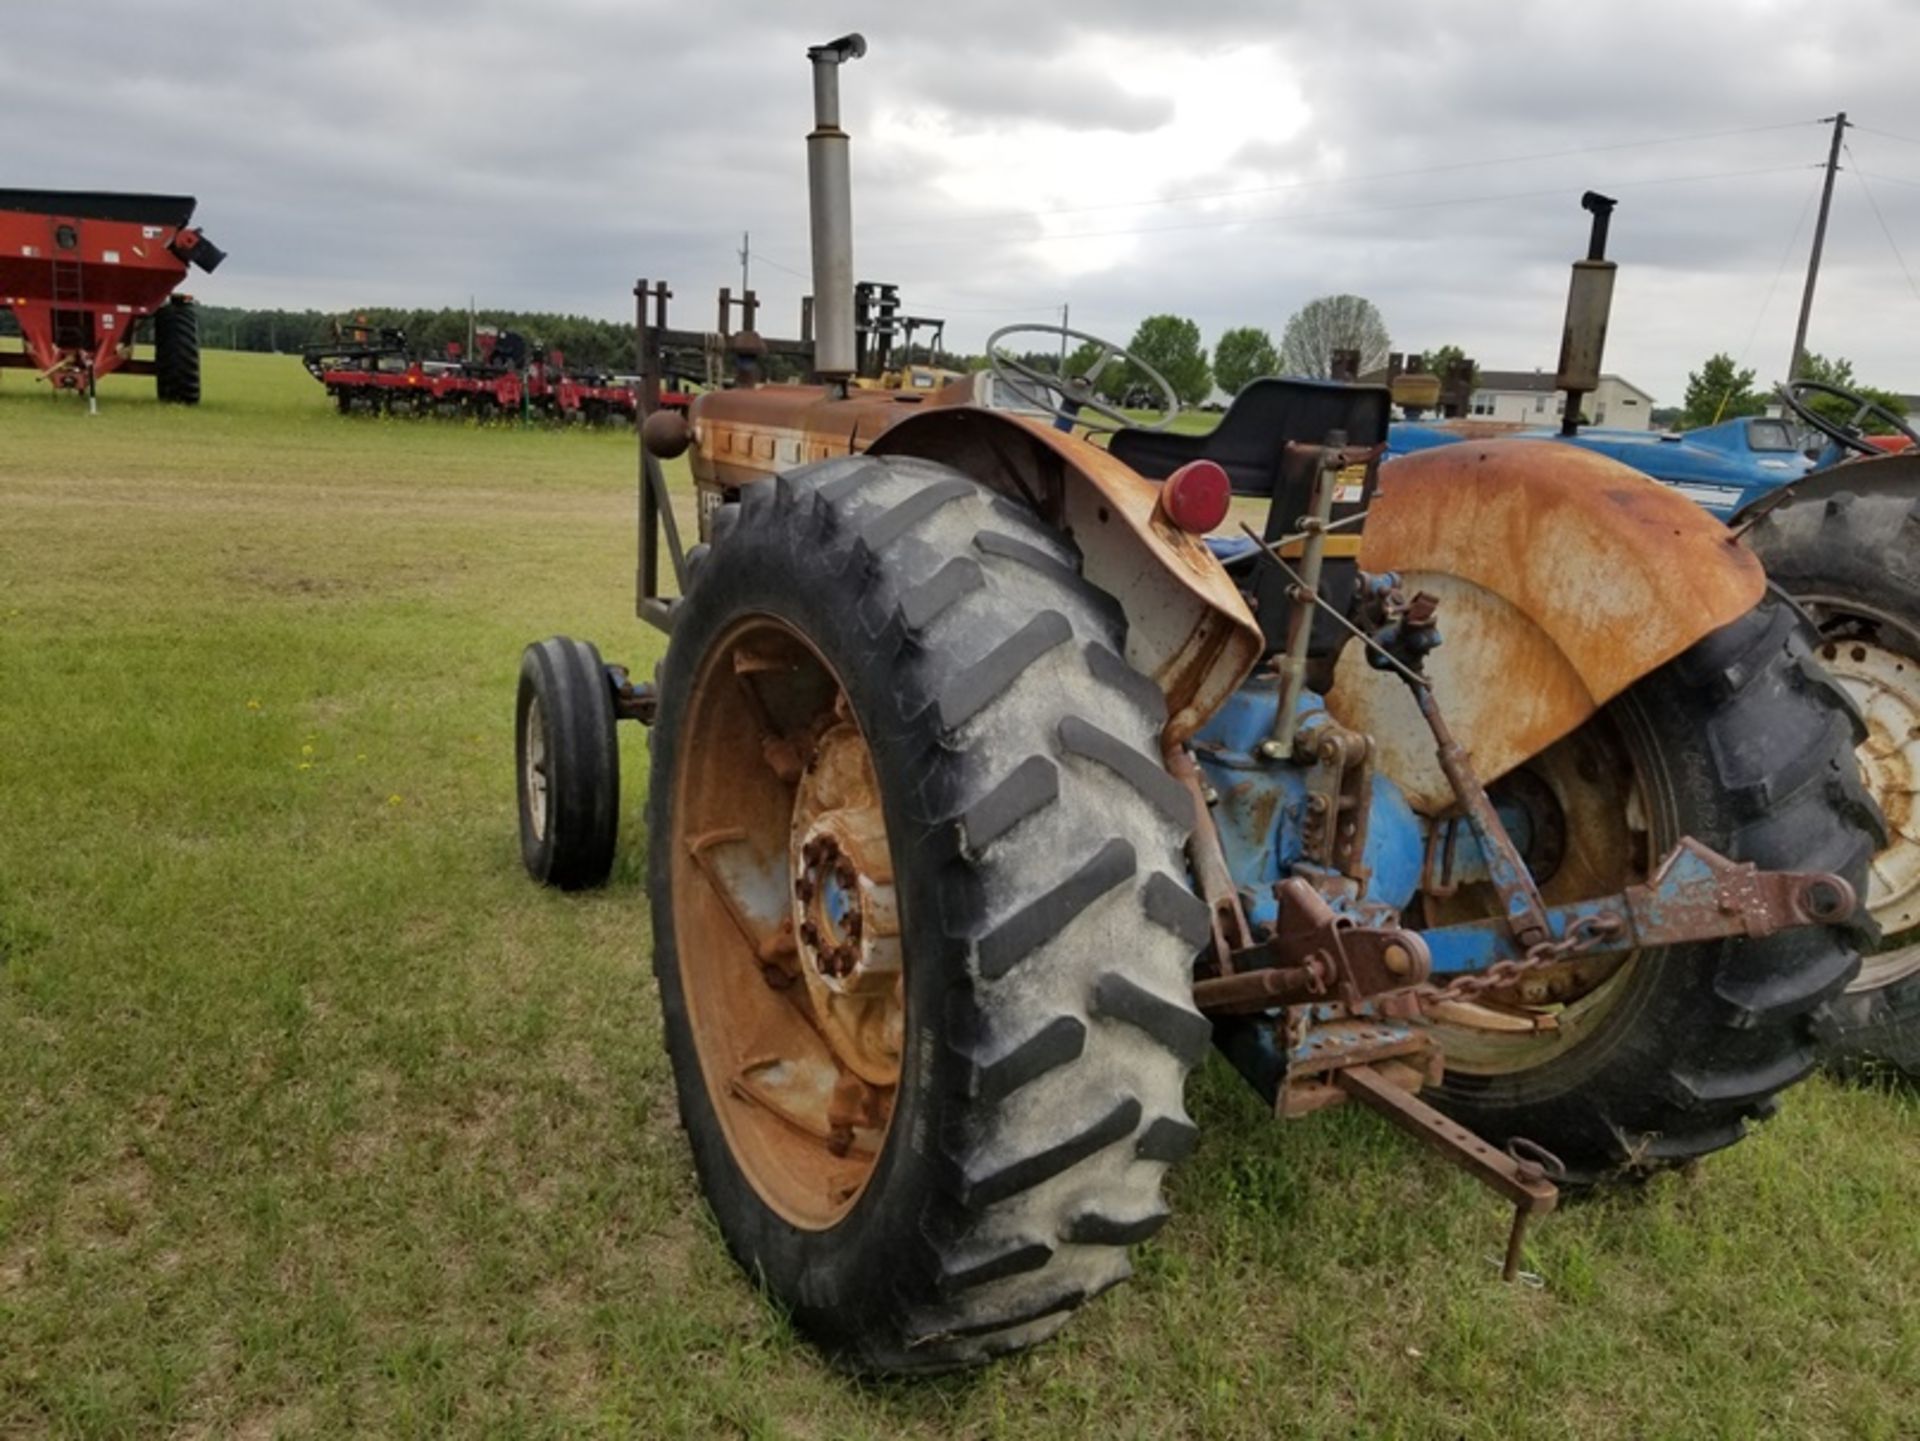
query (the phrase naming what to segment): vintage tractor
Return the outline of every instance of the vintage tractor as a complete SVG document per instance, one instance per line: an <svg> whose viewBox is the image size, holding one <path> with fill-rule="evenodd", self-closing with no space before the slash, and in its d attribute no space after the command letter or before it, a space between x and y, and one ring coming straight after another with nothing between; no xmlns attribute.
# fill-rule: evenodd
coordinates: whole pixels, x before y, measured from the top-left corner
<svg viewBox="0 0 1920 1441"><path fill-rule="evenodd" d="M1087 377L1045 374L995 338L999 377L1047 417L976 408L973 389L855 389L847 141L838 123L838 71L866 47L853 35L813 49L814 384L739 384L643 426L640 614L669 634L654 681L638 683L584 642L555 637L527 648L518 691L517 768L523 858L540 881L579 888L608 876L617 828L618 720L651 726L648 868L656 970L682 1117L705 1194L737 1259L832 1356L868 1373L937 1372L1034 1344L1129 1272L1128 1249L1166 1221L1162 1178L1196 1143L1183 1084L1211 1042L1286 1117L1355 1099L1431 1144L1515 1205L1506 1272L1521 1264L1524 1223L1570 1186L1643 1176L1729 1145L1812 1065L1812 1026L1857 970L1856 899L1876 837L1852 755L1855 717L1813 657L1814 635L1718 522L1624 466L1548 444L1453 446L1381 469L1388 394L1379 388L1271 380L1250 386L1206 437L1119 424L1105 449L1071 431L1106 414ZM700 500L700 541L682 556L659 461L689 451ZM1234 493L1266 502L1265 532L1229 565L1210 542ZM680 594L667 595L656 543L664 528Z"/></svg>
<svg viewBox="0 0 1920 1441"><path fill-rule="evenodd" d="M189 297L175 293L191 264L210 274L226 255L191 224L194 198L140 194L0 189L0 309L11 309L22 332L24 350L0 353L0 367L31 368L56 389L84 391L92 404L98 378L117 370L155 376L158 398L165 403L198 404L201 393L198 317ZM156 353L150 362L132 356L136 321L151 318Z"/></svg>

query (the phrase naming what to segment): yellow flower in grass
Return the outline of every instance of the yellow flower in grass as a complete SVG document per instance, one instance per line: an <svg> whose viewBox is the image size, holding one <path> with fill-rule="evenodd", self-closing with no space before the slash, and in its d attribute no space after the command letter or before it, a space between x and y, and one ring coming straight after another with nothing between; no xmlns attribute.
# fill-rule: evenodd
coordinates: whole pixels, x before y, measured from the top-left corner
<svg viewBox="0 0 1920 1441"><path fill-rule="evenodd" d="M392 793L387 799L387 804L391 807L397 807L403 803L403 799L401 795L397 793Z"/></svg>

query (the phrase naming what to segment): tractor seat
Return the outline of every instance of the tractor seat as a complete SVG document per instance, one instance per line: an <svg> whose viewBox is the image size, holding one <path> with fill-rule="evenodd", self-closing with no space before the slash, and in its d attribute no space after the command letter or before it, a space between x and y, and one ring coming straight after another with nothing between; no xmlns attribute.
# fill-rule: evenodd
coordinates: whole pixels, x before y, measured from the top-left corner
<svg viewBox="0 0 1920 1441"><path fill-rule="evenodd" d="M1330 430L1344 429L1350 445L1377 445L1386 439L1390 399L1387 388L1292 378L1262 378L1242 388L1211 433L1188 435L1129 428L1114 432L1109 443L1110 452L1147 480L1163 480L1183 464L1200 458L1215 461L1226 471L1236 496L1273 496L1282 484L1284 448L1289 441L1322 444Z"/></svg>

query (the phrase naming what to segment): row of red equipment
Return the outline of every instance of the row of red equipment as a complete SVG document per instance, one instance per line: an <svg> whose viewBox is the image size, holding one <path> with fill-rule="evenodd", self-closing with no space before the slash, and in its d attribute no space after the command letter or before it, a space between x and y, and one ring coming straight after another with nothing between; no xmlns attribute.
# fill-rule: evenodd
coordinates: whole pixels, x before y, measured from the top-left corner
<svg viewBox="0 0 1920 1441"><path fill-rule="evenodd" d="M561 351L534 356L519 333L481 330L476 337L476 356L467 356L457 341L448 345L445 359L428 361L413 354L402 331L359 323L344 327L336 343L306 348L305 367L324 385L342 414L365 412L410 415L466 416L483 420L519 416L599 423L634 420L637 408L635 379L592 371L570 371ZM661 396L664 407L684 410L690 397L671 391Z"/></svg>

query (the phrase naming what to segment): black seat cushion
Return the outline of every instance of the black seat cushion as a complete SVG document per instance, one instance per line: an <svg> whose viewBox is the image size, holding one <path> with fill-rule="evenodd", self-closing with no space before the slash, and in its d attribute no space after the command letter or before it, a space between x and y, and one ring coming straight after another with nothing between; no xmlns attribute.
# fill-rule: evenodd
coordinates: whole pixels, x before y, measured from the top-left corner
<svg viewBox="0 0 1920 1441"><path fill-rule="evenodd" d="M1110 452L1146 479L1161 480L1189 461L1205 458L1217 462L1228 473L1235 495L1272 496L1281 482L1284 447L1289 441L1322 444L1330 431L1344 428L1348 445L1371 446L1385 441L1389 416L1389 393L1385 388L1299 379L1265 378L1251 382L1237 395L1213 431L1199 436L1123 428L1111 437Z"/></svg>

